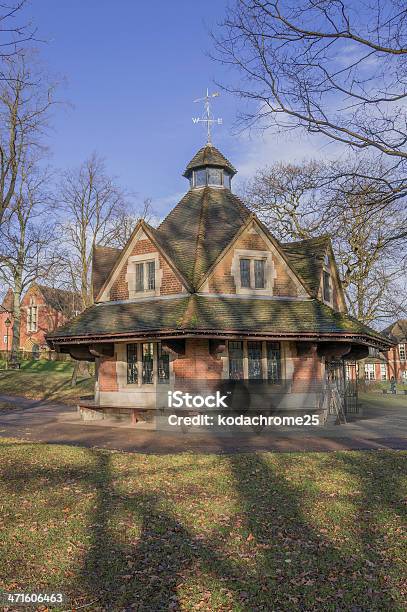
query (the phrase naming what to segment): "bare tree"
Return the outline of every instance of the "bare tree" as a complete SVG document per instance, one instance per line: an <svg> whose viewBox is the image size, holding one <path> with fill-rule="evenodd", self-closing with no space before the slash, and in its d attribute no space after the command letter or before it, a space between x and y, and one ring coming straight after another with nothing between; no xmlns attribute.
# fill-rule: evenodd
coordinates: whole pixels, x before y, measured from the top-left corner
<svg viewBox="0 0 407 612"><path fill-rule="evenodd" d="M312 0L237 0L228 12L218 34L214 35L217 59L239 70L237 84L224 87L249 101L249 108L241 117L246 123L264 128L301 129L322 135L330 140L340 142L354 149L375 151L379 157L387 157L391 162L391 170L384 176L373 174L368 177L377 179L387 190L386 201L406 196L407 134L407 8L402 0L325 0L319 3Z"/></svg>
<svg viewBox="0 0 407 612"><path fill-rule="evenodd" d="M27 158L36 156L40 150L44 148L43 137L47 124L50 108L54 102L55 85L36 67L32 57L24 54L20 54L4 61L7 71L8 79L0 83L0 226L6 212L10 206L18 188L22 166Z"/></svg>
<svg viewBox="0 0 407 612"><path fill-rule="evenodd" d="M155 216L153 211L151 198L145 198L140 206L122 211L117 217L114 222L115 231L113 232L111 237L106 245L122 249L124 248L132 234L137 222L141 219L145 220L148 223L153 224L155 220Z"/></svg>
<svg viewBox="0 0 407 612"><path fill-rule="evenodd" d="M59 263L59 259L57 251L57 236L55 230L55 222L52 222L52 201L48 192L49 174L45 171L40 171L34 161L25 159L21 164L19 174L18 189L13 197L10 214L0 228L0 277L3 283L12 288L14 294L13 313L13 328L12 357L16 357L20 344L21 299L26 288L35 281L47 279Z"/></svg>
<svg viewBox="0 0 407 612"><path fill-rule="evenodd" d="M350 312L360 320L370 323L392 315L396 318L406 310L407 302L401 291L398 300L393 299L403 281L404 270L403 257L406 252L405 242L392 240L404 225L406 218L399 200L385 206L371 204L377 198L375 181L368 181L358 175L364 172L360 159L354 159L341 165L335 164L339 177L335 182L326 178L332 174L331 164L317 164L305 162L296 166L291 164L278 164L257 172L253 180L248 183L243 195L249 206L258 213L270 230L282 241L300 240L330 233ZM351 171L352 162L357 164L359 174ZM353 177L344 179L345 174Z"/></svg>
<svg viewBox="0 0 407 612"><path fill-rule="evenodd" d="M29 20L24 17L24 10L28 0L21 0L8 4L1 4L0 10L0 79L9 80L10 76L7 71L2 69L1 62L13 58L21 53L34 39L36 33L36 29Z"/></svg>
<svg viewBox="0 0 407 612"><path fill-rule="evenodd" d="M243 199L249 202L251 207L259 217L272 231L277 238L284 241L307 239L323 232L325 217L319 201L319 193L321 185L322 164L316 161L304 162L300 164L287 164L279 163L257 170L255 176L244 185L241 195Z"/></svg>
<svg viewBox="0 0 407 612"><path fill-rule="evenodd" d="M126 202L126 194L118 187L113 178L107 175L103 159L94 154L78 168L64 173L58 192L58 197L61 219L61 237L66 249L64 263L69 274L69 281L72 290L77 291L81 295L84 309L92 302L91 280L92 251L97 244L110 245L118 244L120 233L125 229L121 225L124 219L128 219L128 210Z"/></svg>

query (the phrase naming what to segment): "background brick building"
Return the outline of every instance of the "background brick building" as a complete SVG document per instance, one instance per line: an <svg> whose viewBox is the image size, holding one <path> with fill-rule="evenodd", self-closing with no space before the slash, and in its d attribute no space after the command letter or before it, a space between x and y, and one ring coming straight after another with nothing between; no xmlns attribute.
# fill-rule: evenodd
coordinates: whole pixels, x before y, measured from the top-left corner
<svg viewBox="0 0 407 612"><path fill-rule="evenodd" d="M80 312L80 299L77 293L34 283L30 286L23 297L21 304L20 337L20 350L32 353L37 353L49 349L46 342L46 334L54 330ZM13 323L13 292L9 288L3 301L0 316L0 350L7 350L5 321L8 317ZM11 349L13 331L11 324L9 331L8 348Z"/></svg>

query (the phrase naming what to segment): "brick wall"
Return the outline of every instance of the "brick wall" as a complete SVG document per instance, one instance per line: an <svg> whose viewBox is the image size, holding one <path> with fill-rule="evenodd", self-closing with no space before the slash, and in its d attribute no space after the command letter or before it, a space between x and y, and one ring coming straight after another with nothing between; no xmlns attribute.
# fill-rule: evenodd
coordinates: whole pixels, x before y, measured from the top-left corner
<svg viewBox="0 0 407 612"><path fill-rule="evenodd" d="M247 229L237 241L233 247L218 264L210 278L208 284L208 291L211 293L223 293L232 294L236 293L235 283L231 271L234 254L235 249L240 250L252 250L269 251L269 247L259 234L251 232ZM273 263L276 274L273 287L273 294L280 296L297 296L297 290L296 285L287 272L287 265L278 257L273 256Z"/></svg>
<svg viewBox="0 0 407 612"><path fill-rule="evenodd" d="M104 392L111 392L118 391L118 385L116 369L116 356L110 358L106 357L100 358L98 368L98 373L99 391Z"/></svg>
<svg viewBox="0 0 407 612"><path fill-rule="evenodd" d="M209 341L205 339L186 339L185 356L180 357L174 361L173 367L175 376L179 378L187 378L201 380L205 379L218 380L222 377L222 361L213 357L209 352Z"/></svg>
<svg viewBox="0 0 407 612"><path fill-rule="evenodd" d="M26 293L21 303L20 343L20 349L31 351L34 344L40 347L46 346L46 342L45 337L48 332L55 329L66 321L66 317L60 312L50 307L46 302L41 292L37 287L33 286ZM37 331L33 332L28 331L27 327L28 315L28 309L30 305L33 299L33 305L37 307Z"/></svg>
<svg viewBox="0 0 407 612"><path fill-rule="evenodd" d="M292 391L295 392L313 391L311 386L322 382L323 378L323 364L317 353L317 348L316 346L311 349L309 353L300 356L295 348L293 350L292 362L293 366L292 385Z"/></svg>
<svg viewBox="0 0 407 612"><path fill-rule="evenodd" d="M181 293L183 288L181 283L164 258L159 254L159 265L162 272L162 279L160 293L162 295ZM118 277L112 286L110 293L110 300L129 299L128 287L126 279L127 269L127 261L124 261ZM136 242L133 249L129 255L132 256L156 253L158 249L147 237Z"/></svg>

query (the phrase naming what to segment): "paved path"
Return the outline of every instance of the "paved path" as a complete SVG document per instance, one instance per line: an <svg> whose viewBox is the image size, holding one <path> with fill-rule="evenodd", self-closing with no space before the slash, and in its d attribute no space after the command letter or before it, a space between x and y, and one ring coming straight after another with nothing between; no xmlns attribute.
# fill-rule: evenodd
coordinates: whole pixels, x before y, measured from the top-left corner
<svg viewBox="0 0 407 612"><path fill-rule="evenodd" d="M195 433L179 434L133 428L129 426L107 424L103 421L95 422L84 422L79 419L75 408L60 404L0 395L0 403L18 406L9 410L0 410L0 436L35 441L112 449L124 451L164 454L178 452L213 452L224 453L275 450L281 452L306 451L324 451L360 449L400 449L407 450L407 407L387 407L382 409L364 404L363 417L345 425L314 428L310 431L288 429L268 431L259 435L253 433L242 435L218 436L206 433Z"/></svg>

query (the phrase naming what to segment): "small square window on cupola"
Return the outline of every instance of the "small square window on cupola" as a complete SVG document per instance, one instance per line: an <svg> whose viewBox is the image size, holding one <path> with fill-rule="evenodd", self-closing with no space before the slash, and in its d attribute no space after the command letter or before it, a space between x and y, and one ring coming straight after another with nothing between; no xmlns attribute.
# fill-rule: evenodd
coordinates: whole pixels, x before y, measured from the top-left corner
<svg viewBox="0 0 407 612"><path fill-rule="evenodd" d="M145 254L132 256L128 257L126 280L128 287L129 298L153 296L159 295L162 275L162 270L160 270L159 259L158 253L149 253Z"/></svg>

